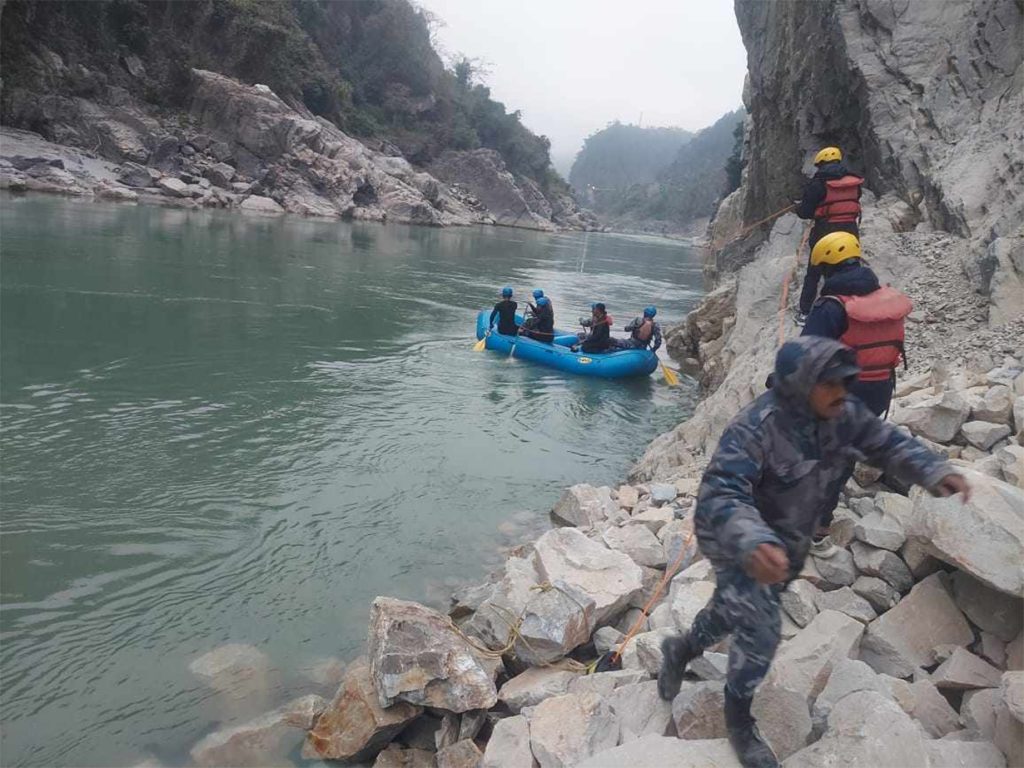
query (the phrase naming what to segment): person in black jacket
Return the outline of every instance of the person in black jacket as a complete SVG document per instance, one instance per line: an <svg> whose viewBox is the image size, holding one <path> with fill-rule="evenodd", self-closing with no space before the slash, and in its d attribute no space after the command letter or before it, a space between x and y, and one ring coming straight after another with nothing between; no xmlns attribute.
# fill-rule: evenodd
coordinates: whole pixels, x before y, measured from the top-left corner
<svg viewBox="0 0 1024 768"><path fill-rule="evenodd" d="M540 341L551 343L554 338L554 315L550 300L544 296L540 296L535 307L533 307L534 317L524 322L523 327L523 334Z"/></svg>
<svg viewBox="0 0 1024 768"><path fill-rule="evenodd" d="M802 197L797 203L796 212L801 219L814 219L808 242L810 252L824 235L838 231L844 231L859 236L860 200L863 178L850 172L842 160L842 153L837 147L826 147L815 156L816 172L805 188ZM803 325L812 308L821 278L821 270L809 262L799 301L798 325Z"/></svg>
<svg viewBox="0 0 1024 768"><path fill-rule="evenodd" d="M517 335L519 330L516 320L517 303L512 300L513 288L505 286L501 291L502 300L495 304L490 316L489 327L494 328L496 317L498 321L497 329L498 333L506 335Z"/></svg>
<svg viewBox="0 0 1024 768"><path fill-rule="evenodd" d="M600 302L593 304L591 319L580 321L584 326L590 328L589 334L583 335L581 343L573 345L571 349L575 352L581 350L588 353L599 353L608 351L612 343L610 332L611 325L613 321L611 316L607 314L605 305Z"/></svg>

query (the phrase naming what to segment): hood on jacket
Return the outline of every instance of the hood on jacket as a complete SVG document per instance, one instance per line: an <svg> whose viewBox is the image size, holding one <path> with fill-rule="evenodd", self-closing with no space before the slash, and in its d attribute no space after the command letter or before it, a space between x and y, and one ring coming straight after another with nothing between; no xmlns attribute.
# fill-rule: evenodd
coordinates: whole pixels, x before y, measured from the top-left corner
<svg viewBox="0 0 1024 768"><path fill-rule="evenodd" d="M826 180L831 180L841 178L848 175L859 175L851 172L843 161L834 161L836 162L825 163L817 167L814 176L816 178Z"/></svg>
<svg viewBox="0 0 1024 768"><path fill-rule="evenodd" d="M843 296L849 295L856 296L862 296L872 293L880 288L880 284L876 274L860 259L844 262L835 267L828 267L824 270L825 278L821 293L822 295Z"/></svg>
<svg viewBox="0 0 1024 768"><path fill-rule="evenodd" d="M790 405L800 410L807 410L811 388L822 379L823 372L838 370L841 378L859 371L855 363L855 352L833 339L817 336L803 336L782 344L776 356L773 386L773 391Z"/></svg>

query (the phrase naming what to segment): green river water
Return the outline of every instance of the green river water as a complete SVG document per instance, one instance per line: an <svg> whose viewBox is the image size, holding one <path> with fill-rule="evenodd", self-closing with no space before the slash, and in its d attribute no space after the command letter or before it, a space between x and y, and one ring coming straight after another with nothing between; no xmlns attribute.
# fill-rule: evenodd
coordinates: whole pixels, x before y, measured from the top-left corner
<svg viewBox="0 0 1024 768"><path fill-rule="evenodd" d="M327 657L350 660L364 645L369 602L380 593L444 606L453 587L480 579L501 562L502 548L537 536L562 488L574 482L615 483L652 438L689 414L693 388L667 389L660 377L619 382L582 379L472 350L475 315L507 283L522 297L539 285L552 297L561 327L571 327L593 300L605 300L619 327L657 296L660 321L677 321L701 296L699 256L679 243L643 237L539 233L495 228L437 230L88 203L55 198L2 196L0 200L0 637L0 762L6 766L134 765L147 758L183 766L190 747L212 729L317 689L301 671ZM188 671L190 660L227 642L249 643L268 655L275 669L259 695L227 702Z"/></svg>

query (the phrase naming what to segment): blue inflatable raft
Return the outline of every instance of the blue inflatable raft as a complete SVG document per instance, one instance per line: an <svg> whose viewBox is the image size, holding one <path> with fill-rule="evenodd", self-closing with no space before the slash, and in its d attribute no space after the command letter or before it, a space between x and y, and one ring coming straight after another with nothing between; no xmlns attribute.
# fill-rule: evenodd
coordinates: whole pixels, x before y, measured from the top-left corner
<svg viewBox="0 0 1024 768"><path fill-rule="evenodd" d="M508 356L515 344L513 356L518 359L531 361L577 375L610 378L617 378L650 375L657 369L658 361L656 354L647 349L620 350L604 353L571 352L570 346L578 341L576 335L556 328L553 343L546 343L524 336L515 337L501 334L494 330L487 334L491 310L483 310L478 314L476 336L478 340L486 337L485 348ZM522 318L517 315L517 322L522 322Z"/></svg>

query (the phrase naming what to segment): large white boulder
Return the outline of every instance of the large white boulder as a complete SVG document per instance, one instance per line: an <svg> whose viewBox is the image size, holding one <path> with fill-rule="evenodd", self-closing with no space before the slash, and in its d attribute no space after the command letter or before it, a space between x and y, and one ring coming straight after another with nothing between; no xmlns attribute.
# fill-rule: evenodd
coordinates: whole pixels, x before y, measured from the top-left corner
<svg viewBox="0 0 1024 768"><path fill-rule="evenodd" d="M529 721L525 716L518 715L501 719L495 724L484 754L481 768L534 768L535 764L530 744Z"/></svg>
<svg viewBox="0 0 1024 768"><path fill-rule="evenodd" d="M650 734L663 736L668 733L672 720L672 705L659 697L656 680L651 680L622 686L614 690L608 700L609 705L618 722L620 744L635 740Z"/></svg>
<svg viewBox="0 0 1024 768"><path fill-rule="evenodd" d="M498 700L502 702L514 713L519 713L523 708L533 706L550 697L564 694L568 691L570 683L580 676L575 673L550 667L536 667L528 669L504 683L498 693Z"/></svg>
<svg viewBox="0 0 1024 768"><path fill-rule="evenodd" d="M920 489L913 490L914 513L906 534L920 543L934 556L965 571L997 590L1019 597L1024 597L1024 520L1024 491L975 471L964 469L964 473L971 488L970 502L964 503L961 497L937 498Z"/></svg>
<svg viewBox="0 0 1024 768"><path fill-rule="evenodd" d="M908 427L914 434L939 443L947 443L953 440L970 414L970 405L967 400L954 391L950 390L914 403L906 407L896 407L891 420L896 424Z"/></svg>
<svg viewBox="0 0 1024 768"><path fill-rule="evenodd" d="M623 527L611 526L603 532L602 539L609 548L625 553L637 564L654 568L664 568L666 564L666 555L663 545L646 525L628 525Z"/></svg>
<svg viewBox="0 0 1024 768"><path fill-rule="evenodd" d="M603 525L618 513L618 504L612 499L609 487L596 487L586 484L576 484L565 490L551 513L559 520L569 525L579 527L593 527Z"/></svg>
<svg viewBox="0 0 1024 768"><path fill-rule="evenodd" d="M587 642L595 626L595 600L577 586L558 580L544 588L535 590L524 609L514 648L516 656L526 664L535 665L547 664L563 657L575 648Z"/></svg>
<svg viewBox="0 0 1024 768"><path fill-rule="evenodd" d="M577 768L741 768L734 751L726 739L695 741L686 741L673 737L649 735L613 749L601 752L580 763Z"/></svg>
<svg viewBox="0 0 1024 768"><path fill-rule="evenodd" d="M547 699L535 707L524 710L529 722L532 751L541 768L569 768L602 751L614 747L618 742L618 724L608 704L599 695L592 693L568 694Z"/></svg>
<svg viewBox="0 0 1024 768"><path fill-rule="evenodd" d="M642 572L639 566L623 553L611 550L591 540L575 528L559 528L547 532L535 543L535 560L538 572L542 578L552 583L561 580L575 587L592 598L595 603L594 619L597 626L607 623L626 608L631 600L642 588Z"/></svg>

